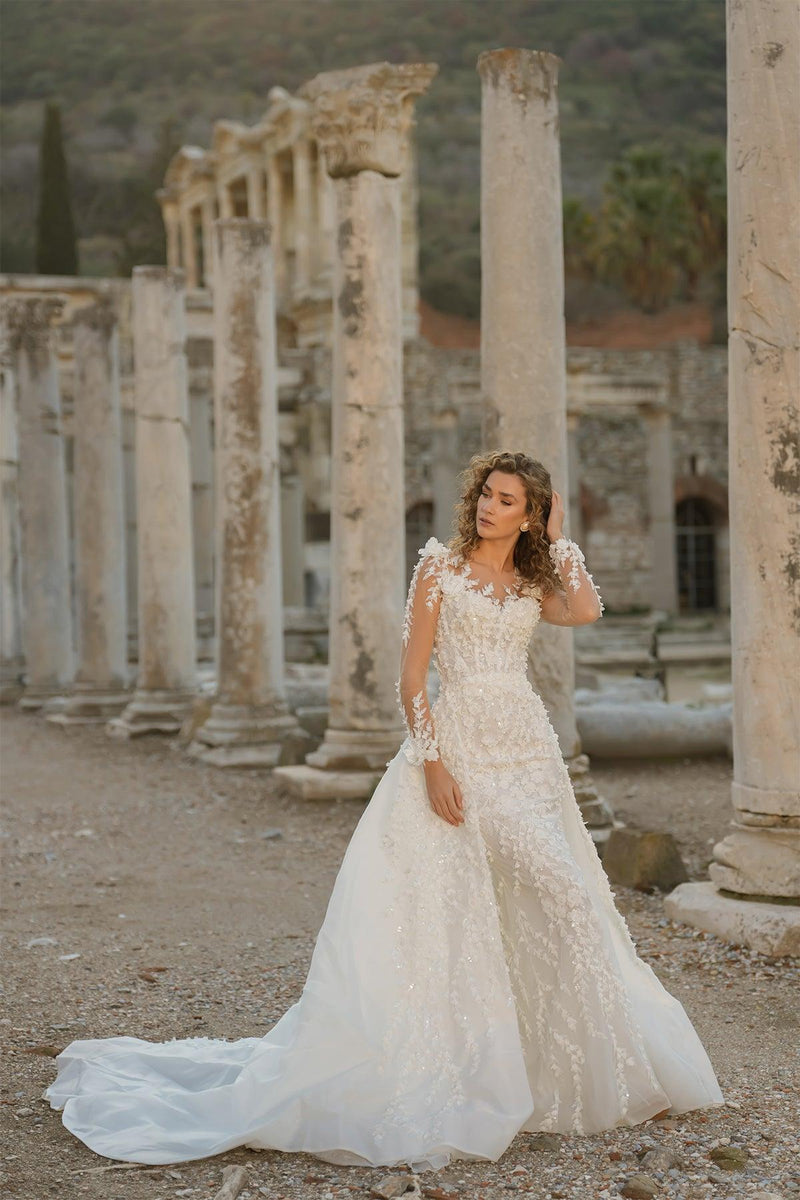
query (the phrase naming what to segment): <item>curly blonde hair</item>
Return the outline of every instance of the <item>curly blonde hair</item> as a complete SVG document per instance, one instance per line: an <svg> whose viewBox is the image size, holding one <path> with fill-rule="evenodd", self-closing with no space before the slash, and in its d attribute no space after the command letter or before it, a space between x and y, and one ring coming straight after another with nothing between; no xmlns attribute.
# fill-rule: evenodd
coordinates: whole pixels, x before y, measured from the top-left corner
<svg viewBox="0 0 800 1200"><path fill-rule="evenodd" d="M457 531L447 543L449 549L465 561L482 540L477 529L477 504L486 480L494 469L517 476L523 484L527 500L525 517L529 525L528 530L522 531L514 547L514 566L526 582L542 597L561 588L562 582L548 553L550 542L546 530L552 499L551 475L543 464L524 453L510 450L495 450L473 455L458 477L461 482L461 497L455 509Z"/></svg>

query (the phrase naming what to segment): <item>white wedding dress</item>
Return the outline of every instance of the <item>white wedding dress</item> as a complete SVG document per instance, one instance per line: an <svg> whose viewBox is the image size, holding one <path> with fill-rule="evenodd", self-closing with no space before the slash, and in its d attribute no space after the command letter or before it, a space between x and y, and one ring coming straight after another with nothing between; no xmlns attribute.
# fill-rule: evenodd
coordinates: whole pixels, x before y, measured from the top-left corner
<svg viewBox="0 0 800 1200"><path fill-rule="evenodd" d="M409 592L403 638L407 640L412 594L422 575L432 578L440 603L433 650L441 687L430 711L442 760L462 788L465 820L455 827L433 813L421 763L429 754L431 727L408 726L409 735L388 765L352 835L338 873L301 997L265 1035L233 1040L193 1037L157 1043L130 1036L73 1041L56 1057L57 1076L44 1093L69 1130L94 1151L110 1158L157 1165L207 1157L239 1146L306 1152L333 1163L441 1168L453 1158L498 1159L519 1131L593 1132L640 1122L667 1108L675 1113L725 1103L711 1063L684 1009L638 956L581 816L546 708L526 677L528 643L541 614L536 589L512 591L501 601L433 537L422 548Z"/></svg>

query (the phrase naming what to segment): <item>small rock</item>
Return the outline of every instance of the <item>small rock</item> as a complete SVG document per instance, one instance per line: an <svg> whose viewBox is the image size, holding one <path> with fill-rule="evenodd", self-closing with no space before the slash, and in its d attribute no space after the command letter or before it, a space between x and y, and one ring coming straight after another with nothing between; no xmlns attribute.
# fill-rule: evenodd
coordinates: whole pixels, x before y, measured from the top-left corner
<svg viewBox="0 0 800 1200"><path fill-rule="evenodd" d="M268 828L260 833L258 836L263 840L282 838L283 834L282 830L278 828Z"/></svg>
<svg viewBox="0 0 800 1200"><path fill-rule="evenodd" d="M709 1156L718 1166L727 1171L732 1171L744 1169L749 1158L749 1153L746 1148L729 1145L721 1145L709 1150Z"/></svg>
<svg viewBox="0 0 800 1200"><path fill-rule="evenodd" d="M422 1197L417 1176L410 1174L387 1175L370 1189L370 1195L381 1200L393 1200L399 1196Z"/></svg>
<svg viewBox="0 0 800 1200"><path fill-rule="evenodd" d="M658 1194L658 1182L650 1176L642 1173L636 1173L626 1180L621 1189L620 1194L630 1200L650 1200Z"/></svg>
<svg viewBox="0 0 800 1200"><path fill-rule="evenodd" d="M654 1149L648 1150L640 1161L640 1165L649 1171L668 1171L673 1167L679 1164L681 1160L679 1155L673 1151L665 1147L662 1147Z"/></svg>
<svg viewBox="0 0 800 1200"><path fill-rule="evenodd" d="M48 945L58 945L58 940L52 937L44 936L30 939L26 944L26 948L31 948L35 946Z"/></svg>
<svg viewBox="0 0 800 1200"><path fill-rule="evenodd" d="M81 957L81 953L77 952L67 954L59 956L59 960L64 962L73 960Z"/></svg>
<svg viewBox="0 0 800 1200"><path fill-rule="evenodd" d="M556 1151L560 1149L561 1141L560 1136L544 1132L546 1133L537 1133L533 1135L528 1143L529 1149L539 1151Z"/></svg>
<svg viewBox="0 0 800 1200"><path fill-rule="evenodd" d="M16 1116L28 1116L34 1114L34 1109L27 1107L23 1107L13 1111Z"/></svg>

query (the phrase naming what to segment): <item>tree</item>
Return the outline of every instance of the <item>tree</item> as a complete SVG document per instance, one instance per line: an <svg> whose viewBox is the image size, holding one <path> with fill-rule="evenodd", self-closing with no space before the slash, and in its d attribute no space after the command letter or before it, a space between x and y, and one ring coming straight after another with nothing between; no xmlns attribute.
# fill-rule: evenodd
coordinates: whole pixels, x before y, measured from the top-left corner
<svg viewBox="0 0 800 1200"><path fill-rule="evenodd" d="M47 102L40 147L39 192L36 226L35 268L37 273L48 275L76 275L78 271L78 254L67 169L62 137L60 111L57 103Z"/></svg>
<svg viewBox="0 0 800 1200"><path fill-rule="evenodd" d="M604 281L622 285L631 299L646 311L654 312L664 308L675 295L683 281L683 272L698 271L700 264L698 243L693 225L693 215L680 173L666 158L661 150L637 146L628 150L612 168L604 189L605 197L600 214L596 260L598 274Z"/></svg>
<svg viewBox="0 0 800 1200"><path fill-rule="evenodd" d="M162 263L166 261L165 235L160 207L154 193L163 186L165 173L170 161L180 146L176 120L172 117L165 117L160 124L155 148L148 164L146 172L129 179L126 189L126 222L115 257L118 273L126 277L130 275L134 266L144 263Z"/></svg>

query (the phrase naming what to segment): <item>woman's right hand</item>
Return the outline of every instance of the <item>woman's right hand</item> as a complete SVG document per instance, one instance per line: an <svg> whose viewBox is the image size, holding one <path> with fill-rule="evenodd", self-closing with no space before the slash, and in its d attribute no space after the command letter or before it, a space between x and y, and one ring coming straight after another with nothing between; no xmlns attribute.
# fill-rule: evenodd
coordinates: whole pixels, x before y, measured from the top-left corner
<svg viewBox="0 0 800 1200"><path fill-rule="evenodd" d="M464 821L463 808L463 798L459 785L443 764L441 759L425 761L424 770L428 796L433 811L444 820L456 827Z"/></svg>

